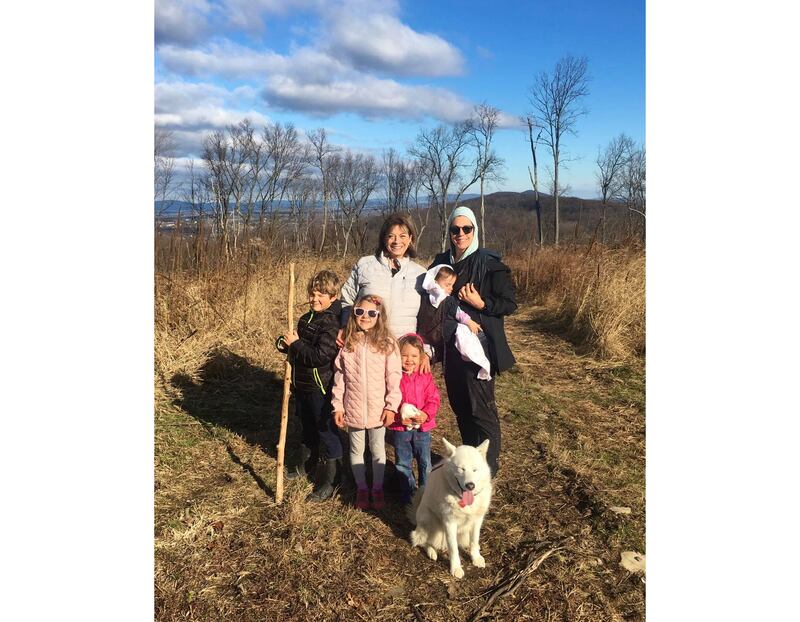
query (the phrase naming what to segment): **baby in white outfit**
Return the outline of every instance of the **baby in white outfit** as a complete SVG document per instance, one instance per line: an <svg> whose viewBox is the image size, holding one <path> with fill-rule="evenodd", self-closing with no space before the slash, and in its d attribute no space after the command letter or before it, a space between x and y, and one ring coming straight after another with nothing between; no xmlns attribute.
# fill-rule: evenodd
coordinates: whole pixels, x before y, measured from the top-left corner
<svg viewBox="0 0 800 622"><path fill-rule="evenodd" d="M484 380L490 380L490 363L476 334L482 330L481 326L470 318L468 314L456 306L455 317L458 323L455 334L455 345L463 359L475 363L481 368L478 373L478 378ZM436 309L451 294L457 277L455 273L450 266L442 264L434 267L427 271L422 287L428 293L431 305Z"/></svg>

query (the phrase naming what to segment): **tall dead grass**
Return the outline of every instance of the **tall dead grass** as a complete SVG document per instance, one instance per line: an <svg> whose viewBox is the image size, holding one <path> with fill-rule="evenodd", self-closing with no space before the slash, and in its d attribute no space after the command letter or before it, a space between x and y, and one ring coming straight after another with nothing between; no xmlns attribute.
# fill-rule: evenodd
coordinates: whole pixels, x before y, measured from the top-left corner
<svg viewBox="0 0 800 622"><path fill-rule="evenodd" d="M279 258L268 258L255 262L231 262L223 269L200 276L188 272L157 273L155 281L155 323L154 338L157 391L166 389L175 375L180 374L198 380L197 374L214 351L224 348L247 358L251 363L267 368L280 368L282 359L273 346L275 339L286 330L287 306L288 264ZM344 278L353 264L353 259L320 261L311 256L301 256L294 259L296 281L294 317L298 317L307 310L305 286L315 270L331 269Z"/></svg>
<svg viewBox="0 0 800 622"><path fill-rule="evenodd" d="M551 317L567 329L576 342L589 346L599 355L607 358L624 359L645 354L645 251L638 247L606 248L593 244L589 247L544 248L534 253L529 260L528 255L516 255L506 259L512 269L521 297L544 306Z"/></svg>

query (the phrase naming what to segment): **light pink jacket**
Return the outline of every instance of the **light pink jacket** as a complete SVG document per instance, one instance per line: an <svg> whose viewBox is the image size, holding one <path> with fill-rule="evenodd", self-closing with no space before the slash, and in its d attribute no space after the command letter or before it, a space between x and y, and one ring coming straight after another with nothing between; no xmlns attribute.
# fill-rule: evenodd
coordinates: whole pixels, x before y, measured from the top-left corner
<svg viewBox="0 0 800 622"><path fill-rule="evenodd" d="M346 426L358 429L376 428L382 425L382 411L386 409L397 413L402 397L400 389L402 370L400 354L396 346L390 355L375 352L363 343L359 343L352 352L348 352L345 348L341 349L334 362L334 382L332 392L332 407L334 412L343 412Z"/></svg>

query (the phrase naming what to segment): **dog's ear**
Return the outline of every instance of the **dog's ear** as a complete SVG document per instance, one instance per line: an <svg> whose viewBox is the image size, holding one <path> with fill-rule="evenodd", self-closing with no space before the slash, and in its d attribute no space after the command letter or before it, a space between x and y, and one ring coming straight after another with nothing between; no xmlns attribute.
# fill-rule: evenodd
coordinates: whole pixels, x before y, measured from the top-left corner
<svg viewBox="0 0 800 622"><path fill-rule="evenodd" d="M485 439L481 444L477 446L477 449L484 459L486 459L489 443L489 439Z"/></svg>
<svg viewBox="0 0 800 622"><path fill-rule="evenodd" d="M456 447L449 442L444 438L442 438L448 458L450 458L454 455L456 451Z"/></svg>

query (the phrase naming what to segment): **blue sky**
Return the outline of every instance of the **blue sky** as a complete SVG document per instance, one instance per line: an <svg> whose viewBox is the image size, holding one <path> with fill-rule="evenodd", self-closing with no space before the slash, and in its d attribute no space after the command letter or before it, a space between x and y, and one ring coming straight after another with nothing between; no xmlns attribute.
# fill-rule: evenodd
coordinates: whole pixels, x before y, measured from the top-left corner
<svg viewBox="0 0 800 622"><path fill-rule="evenodd" d="M249 116L258 124L270 121L292 122L303 131L325 126L336 145L377 155L390 147L405 152L420 128L464 118L475 104L484 101L502 110L505 127L497 132L494 147L506 161L505 182L492 190L530 190L527 166L532 162L522 127L514 127L517 118L529 111L528 90L537 72L551 69L562 55L587 56L591 78L585 105L589 112L577 124L577 136L567 136L564 144L571 160L561 172L574 195L586 198L596 197L594 174L597 149L623 131L640 144L645 143L645 9L643 1L427 2L364 0L156 0L155 123L173 131L180 161L198 157L203 134ZM546 164L545 150L536 153Z"/></svg>

